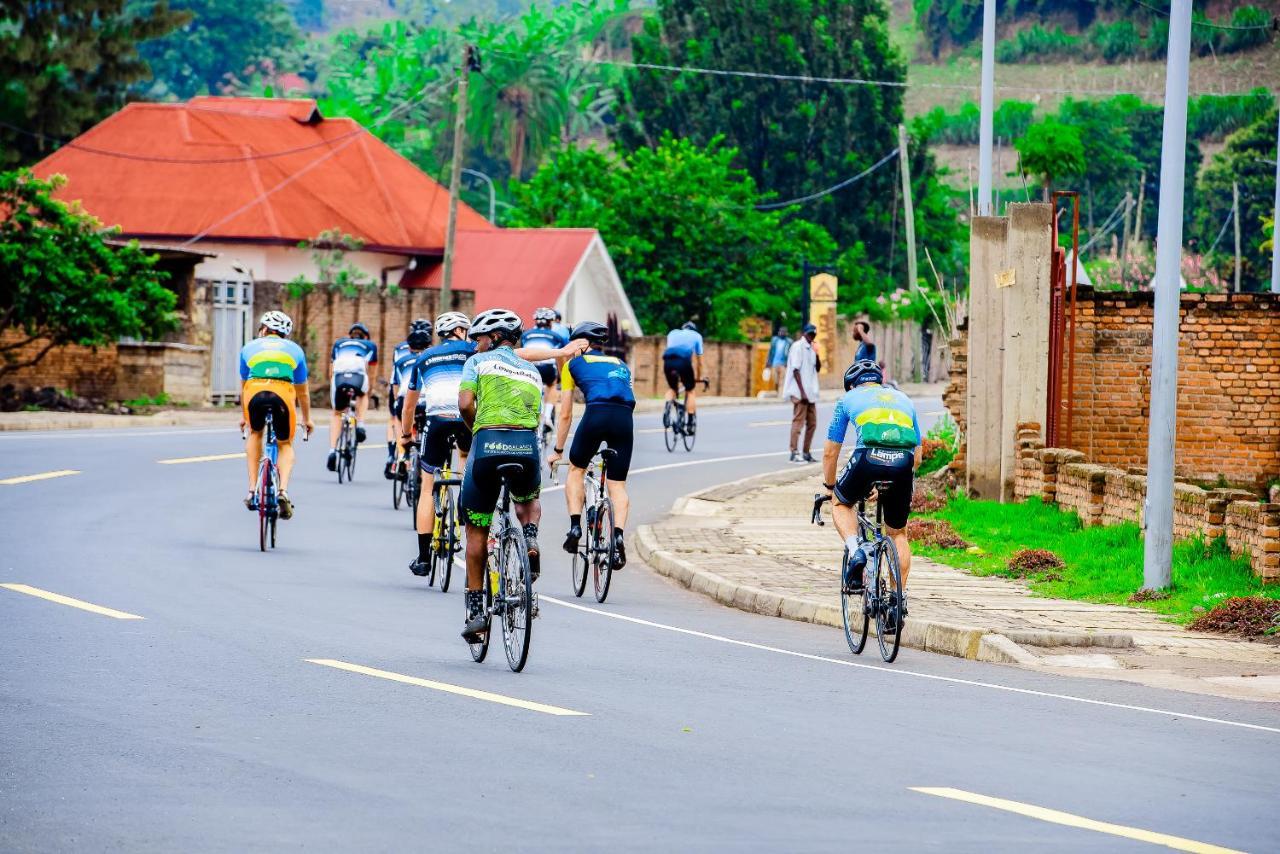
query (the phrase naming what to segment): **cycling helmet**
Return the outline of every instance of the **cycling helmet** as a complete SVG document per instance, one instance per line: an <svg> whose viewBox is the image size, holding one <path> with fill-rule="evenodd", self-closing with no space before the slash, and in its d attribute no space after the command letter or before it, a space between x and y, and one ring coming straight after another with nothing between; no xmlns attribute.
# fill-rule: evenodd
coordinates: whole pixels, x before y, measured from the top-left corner
<svg viewBox="0 0 1280 854"><path fill-rule="evenodd" d="M562 313L558 310L554 310L554 319L558 322L562 321Z"/></svg>
<svg viewBox="0 0 1280 854"><path fill-rule="evenodd" d="M495 334L500 337L513 340L519 338L522 331L522 322L519 316L510 310L498 308L485 311L477 315L473 320L468 333L469 337L473 339L484 334Z"/></svg>
<svg viewBox="0 0 1280 854"><path fill-rule="evenodd" d="M436 318L435 325L435 331L437 336L441 336L453 330L460 328L466 330L471 324L470 319L463 313L454 311L450 311L440 315Z"/></svg>
<svg viewBox="0 0 1280 854"><path fill-rule="evenodd" d="M883 374L878 364L870 360L861 360L853 363L846 371L844 375L844 385L846 392L858 385L870 382L883 383Z"/></svg>
<svg viewBox="0 0 1280 854"><path fill-rule="evenodd" d="M426 348L430 345L432 339L432 335L429 328L419 327L414 327L408 335L406 341L409 347L413 350L422 350Z"/></svg>
<svg viewBox="0 0 1280 854"><path fill-rule="evenodd" d="M359 330L365 337L367 339L371 338L369 328L362 322L356 322L348 329L348 335L350 335Z"/></svg>
<svg viewBox="0 0 1280 854"><path fill-rule="evenodd" d="M692 321L686 321L681 327L681 329L686 330L697 332L698 328L696 324Z"/></svg>
<svg viewBox="0 0 1280 854"><path fill-rule="evenodd" d="M557 319L557 314L554 309L547 307L542 307L534 310L533 317L535 323L551 323Z"/></svg>
<svg viewBox="0 0 1280 854"><path fill-rule="evenodd" d="M594 344L603 344L609 340L609 331L605 325L595 321L582 321L574 327L571 334L571 340L578 339L584 339Z"/></svg>
<svg viewBox="0 0 1280 854"><path fill-rule="evenodd" d="M410 329L411 330L418 328L424 328L429 331L432 327L432 321L428 318L420 317L415 319L411 322Z"/></svg>
<svg viewBox="0 0 1280 854"><path fill-rule="evenodd" d="M259 326L263 327L284 337L290 337L293 327L293 323L290 317L283 312L274 310L264 313L261 317Z"/></svg>

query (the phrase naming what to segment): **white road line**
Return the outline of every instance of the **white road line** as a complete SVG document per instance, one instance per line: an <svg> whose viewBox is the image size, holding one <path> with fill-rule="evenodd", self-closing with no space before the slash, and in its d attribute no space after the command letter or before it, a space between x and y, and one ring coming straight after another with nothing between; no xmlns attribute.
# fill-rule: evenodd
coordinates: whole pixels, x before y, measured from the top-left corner
<svg viewBox="0 0 1280 854"><path fill-rule="evenodd" d="M681 462L631 469L628 476L675 468L681 468L689 466L741 460L787 456L787 452L770 452L727 456L721 457L689 460ZM564 489L563 482L540 490L544 494Z"/></svg>
<svg viewBox="0 0 1280 854"><path fill-rule="evenodd" d="M13 583L2 583L0 587L39 598L59 604L122 620L140 620L145 618L138 615L109 608L23 584Z"/></svg>
<svg viewBox="0 0 1280 854"><path fill-rule="evenodd" d="M793 421L790 419L781 419L777 420L772 420L751 422L746 425L749 428L755 428L775 426L790 425Z"/></svg>
<svg viewBox="0 0 1280 854"><path fill-rule="evenodd" d="M648 627L772 653L898 676L910 677L1092 705L1186 719L1265 732L1280 734L1280 728L1202 716L1175 711L1113 702L933 674L893 667L878 666L795 651L664 624L602 610L540 594L540 601L549 602L572 609Z"/></svg>
<svg viewBox="0 0 1280 854"><path fill-rule="evenodd" d="M94 431L87 430L65 431L0 431L0 441L51 439L122 438L165 436L174 436L221 433L238 435L238 427L230 423L227 427L193 429L151 430L140 430L136 428L104 428Z"/></svg>
<svg viewBox="0 0 1280 854"><path fill-rule="evenodd" d="M245 452L237 452L233 453L201 456L156 460L158 464L170 465L216 461L236 459L245 459Z"/></svg>
<svg viewBox="0 0 1280 854"><path fill-rule="evenodd" d="M44 480L80 474L79 470L58 470L22 476L18 476L2 479L0 479L0 485L15 485Z"/></svg>

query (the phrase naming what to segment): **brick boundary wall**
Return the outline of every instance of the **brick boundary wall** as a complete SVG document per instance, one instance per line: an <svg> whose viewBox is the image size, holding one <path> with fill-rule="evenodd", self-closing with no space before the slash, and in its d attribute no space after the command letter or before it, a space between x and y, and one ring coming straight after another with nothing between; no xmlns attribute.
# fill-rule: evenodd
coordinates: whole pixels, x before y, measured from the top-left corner
<svg viewBox="0 0 1280 854"><path fill-rule="evenodd" d="M1084 455L1074 450L1041 447L1038 424L1018 424L1019 436L1017 493L1019 500L1035 497L1076 513L1085 526L1122 524L1132 522L1142 525L1147 480L1143 474L1084 462ZM1200 536L1210 540L1224 535L1231 553L1247 557L1255 573L1263 582L1280 582L1280 504L1258 502L1246 491L1231 489L1205 489L1190 483L1176 482L1174 500L1174 537L1179 539Z"/></svg>
<svg viewBox="0 0 1280 854"><path fill-rule="evenodd" d="M964 440L967 428L968 351L967 318L960 323L956 337L949 342L950 358L949 381L943 393L943 405L949 412L956 423L961 445L949 466L950 470L957 473L964 470L967 444Z"/></svg>

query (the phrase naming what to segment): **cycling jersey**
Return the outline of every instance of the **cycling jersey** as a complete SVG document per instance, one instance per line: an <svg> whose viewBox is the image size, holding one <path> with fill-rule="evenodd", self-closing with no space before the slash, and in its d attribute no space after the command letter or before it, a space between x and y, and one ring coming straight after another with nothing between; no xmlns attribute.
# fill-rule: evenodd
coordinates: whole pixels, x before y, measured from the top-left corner
<svg viewBox="0 0 1280 854"><path fill-rule="evenodd" d="M460 390L471 391L476 397L476 411L473 429L478 433L481 429L494 426L510 426L534 430L540 422L543 387L539 373L533 364L518 357L510 347L504 346L471 356L464 364Z"/></svg>
<svg viewBox="0 0 1280 854"><path fill-rule="evenodd" d="M554 323L551 328L556 335L560 347L565 347L571 342L571 331L569 327L562 323Z"/></svg>
<svg viewBox="0 0 1280 854"><path fill-rule="evenodd" d="M855 449L870 447L915 449L921 443L921 434L915 409L909 398L900 391L873 383L869 383L848 391L837 403L828 432L827 439L843 444L850 423L854 424L856 435Z"/></svg>
<svg viewBox="0 0 1280 854"><path fill-rule="evenodd" d="M377 364L378 360L377 345L368 340L348 337L344 337L335 342L331 354L334 373L347 372L367 372L370 365Z"/></svg>
<svg viewBox="0 0 1280 854"><path fill-rule="evenodd" d="M669 332L667 339L667 345L663 355L679 356L685 358L703 354L703 338L696 330L676 329Z"/></svg>
<svg viewBox="0 0 1280 854"><path fill-rule="evenodd" d="M402 352L397 347L391 375L391 384L397 388L399 395L403 396L412 370L421 353L413 351L406 346Z"/></svg>
<svg viewBox="0 0 1280 854"><path fill-rule="evenodd" d="M269 335L253 340L244 345L240 353L240 376L243 382L251 378L283 380L296 384L306 382L308 377L306 358L300 346L293 341L273 335Z"/></svg>
<svg viewBox="0 0 1280 854"><path fill-rule="evenodd" d="M465 364L476 351L475 344L469 341L451 340L425 350L417 356L407 380L408 389L421 392L427 417L459 419L458 394Z"/></svg>
<svg viewBox="0 0 1280 854"><path fill-rule="evenodd" d="M524 332L521 338L521 347L536 349L557 350L564 346L558 333L553 328L535 327ZM553 358L535 361L535 365L553 362Z"/></svg>
<svg viewBox="0 0 1280 854"><path fill-rule="evenodd" d="M561 372L561 388L570 393L574 388L581 388L587 406L598 403L612 403L634 408L635 404L631 374L627 365L619 358L605 355L597 349L577 356L565 363Z"/></svg>

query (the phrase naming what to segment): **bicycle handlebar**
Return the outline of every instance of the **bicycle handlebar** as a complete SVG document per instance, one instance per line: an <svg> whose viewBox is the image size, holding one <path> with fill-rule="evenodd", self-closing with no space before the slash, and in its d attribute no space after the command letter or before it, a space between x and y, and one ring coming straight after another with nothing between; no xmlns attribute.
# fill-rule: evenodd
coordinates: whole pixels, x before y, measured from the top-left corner
<svg viewBox="0 0 1280 854"><path fill-rule="evenodd" d="M811 524L815 524L819 526L824 526L825 522L821 517L821 509L823 504L832 500L832 496L819 493L814 495L814 502L811 517Z"/></svg>

